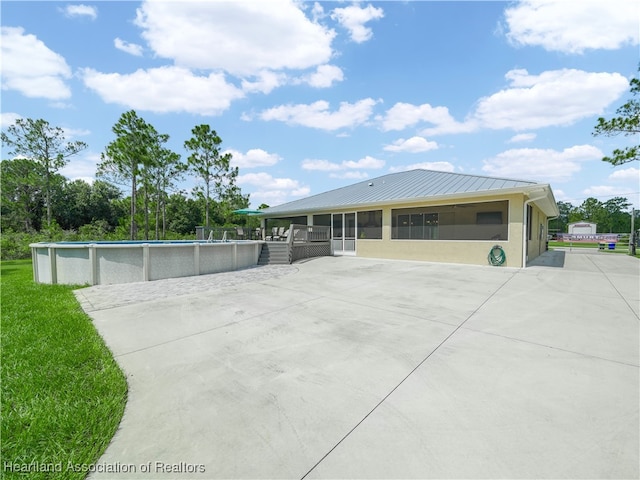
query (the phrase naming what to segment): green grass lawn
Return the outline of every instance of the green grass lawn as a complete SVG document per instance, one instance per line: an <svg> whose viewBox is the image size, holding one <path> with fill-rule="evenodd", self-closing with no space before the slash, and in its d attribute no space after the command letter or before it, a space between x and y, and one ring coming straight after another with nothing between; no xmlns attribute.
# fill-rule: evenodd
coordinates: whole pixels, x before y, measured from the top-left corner
<svg viewBox="0 0 640 480"><path fill-rule="evenodd" d="M81 309L70 286L37 284L33 282L31 261L11 261L1 263L1 414L0 477L8 479L83 479L89 466L97 461L108 445L122 417L127 395L126 379L88 317Z"/></svg>

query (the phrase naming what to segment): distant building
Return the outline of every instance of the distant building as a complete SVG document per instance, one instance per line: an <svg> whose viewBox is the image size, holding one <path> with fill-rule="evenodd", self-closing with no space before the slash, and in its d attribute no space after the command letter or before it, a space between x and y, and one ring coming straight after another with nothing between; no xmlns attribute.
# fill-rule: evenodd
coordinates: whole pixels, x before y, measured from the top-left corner
<svg viewBox="0 0 640 480"><path fill-rule="evenodd" d="M597 233L597 224L593 223L585 222L577 222L568 224L568 233L571 234L592 235Z"/></svg>
<svg viewBox="0 0 640 480"><path fill-rule="evenodd" d="M547 228L548 219L560 215L550 185L526 181L419 169L386 175L263 210L261 214L262 227L266 228L274 221L306 225L331 226L332 250L334 254L380 258L418 260L486 265L488 254L494 245L499 245L506 254L505 266L522 267L546 250Z"/></svg>
<svg viewBox="0 0 640 480"><path fill-rule="evenodd" d="M568 233L558 233L558 239L560 242L581 243L607 243L610 245L618 242L618 234L607 234L603 233L597 234L597 224L586 222L576 222L568 225Z"/></svg>

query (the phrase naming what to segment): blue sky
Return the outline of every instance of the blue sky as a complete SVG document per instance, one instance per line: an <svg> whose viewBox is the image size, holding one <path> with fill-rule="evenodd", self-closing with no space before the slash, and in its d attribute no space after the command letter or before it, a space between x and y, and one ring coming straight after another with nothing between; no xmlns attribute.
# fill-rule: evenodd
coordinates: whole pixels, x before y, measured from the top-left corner
<svg viewBox="0 0 640 480"><path fill-rule="evenodd" d="M263 202L272 206L395 171L422 168L551 183L556 199L578 205L589 196L604 200L623 195L640 208L640 172L637 162L615 168L600 158L639 139L631 137L592 137L598 116L610 117L629 97L629 79L638 73L640 3L630 0L529 0L517 2L399 1L376 2L214 1L2 2L2 128L21 118L41 118L64 129L70 140L82 140L90 146L60 172L69 178L93 179L104 146L114 139L111 129L123 112L133 109L159 132L170 135L169 147L187 159L183 145L196 125L206 123L216 130L240 171L238 183L255 208ZM189 190L197 180L189 177L179 186Z"/></svg>

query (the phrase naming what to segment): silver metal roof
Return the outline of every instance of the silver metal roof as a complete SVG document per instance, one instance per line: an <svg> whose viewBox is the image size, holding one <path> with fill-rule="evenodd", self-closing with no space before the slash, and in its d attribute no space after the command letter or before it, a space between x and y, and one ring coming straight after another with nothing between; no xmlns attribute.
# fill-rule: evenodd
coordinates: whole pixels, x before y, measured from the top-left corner
<svg viewBox="0 0 640 480"><path fill-rule="evenodd" d="M297 214L315 211L336 209L397 202L407 200L427 199L433 197L498 191L506 189L519 189L528 190L540 184L534 182L428 170L417 169L408 171L393 173L287 203L263 210L263 215Z"/></svg>

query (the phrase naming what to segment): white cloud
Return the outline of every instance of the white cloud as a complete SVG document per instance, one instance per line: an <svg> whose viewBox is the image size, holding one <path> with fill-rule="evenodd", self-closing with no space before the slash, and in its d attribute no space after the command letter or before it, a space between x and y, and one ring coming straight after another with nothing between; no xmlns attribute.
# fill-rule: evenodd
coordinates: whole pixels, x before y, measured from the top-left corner
<svg viewBox="0 0 640 480"><path fill-rule="evenodd" d="M62 127L63 132L66 139L70 140L74 138L86 136L91 134L90 130L84 129L74 129L70 128Z"/></svg>
<svg viewBox="0 0 640 480"><path fill-rule="evenodd" d="M122 105L128 108L159 113L174 112L187 112L202 115L218 115L228 108L231 102L244 96L243 92L232 84L227 83L223 74L211 74L207 76L197 76L185 68L177 67L165 67L147 70L139 70L131 74L107 74L98 72L92 69L83 69L82 74L85 85L100 95L105 102Z"/></svg>
<svg viewBox="0 0 640 480"><path fill-rule="evenodd" d="M607 107L621 96L629 87L628 79L618 73L594 73L571 69L567 69L543 72L539 75L530 75L526 70L516 69L508 72L505 76L509 83L508 87L494 94L479 99L475 110L462 122L455 121L445 106L434 107L429 104L416 105L398 102L381 117L377 117L383 131L401 130L423 123L429 123L434 126L423 129L420 134L424 136L472 132L482 128L524 130L555 126L563 126L572 124L582 119L603 114ZM511 142L531 140L531 133L513 137Z"/></svg>
<svg viewBox="0 0 640 480"><path fill-rule="evenodd" d="M369 178L369 174L365 172L359 171L345 171L342 173L332 173L328 176L331 178L345 179L356 180L361 180Z"/></svg>
<svg viewBox="0 0 640 480"><path fill-rule="evenodd" d="M456 171L454 165L449 162L443 161L439 161L437 162L425 162L417 163L409 165L392 167L388 170L391 172L396 172L407 171L417 169L435 170L437 171L452 172Z"/></svg>
<svg viewBox="0 0 640 480"><path fill-rule="evenodd" d="M244 185L256 187L256 189L250 191L251 204L255 206L265 203L271 206L275 206L290 200L290 199L308 195L310 192L310 188L296 180L288 178L275 178L269 174L263 172L261 173L251 173L238 176L237 182L240 186Z"/></svg>
<svg viewBox="0 0 640 480"><path fill-rule="evenodd" d="M534 140L538 136L534 133L524 133L520 134L517 134L512 137L508 142L509 143L514 143L529 142Z"/></svg>
<svg viewBox="0 0 640 480"><path fill-rule="evenodd" d="M338 110L334 112L329 111L329 103L325 101L317 101L311 104L284 105L265 110L260 114L260 118L266 121L275 120L285 122L291 125L298 125L330 131L346 128L351 128L366 123L371 116L373 108L377 102L371 98L367 98L354 103L342 102Z"/></svg>
<svg viewBox="0 0 640 480"><path fill-rule="evenodd" d="M10 126L15 124L17 120L23 118L22 116L16 113L12 112L4 112L0 114L0 128L5 129Z"/></svg>
<svg viewBox="0 0 640 480"><path fill-rule="evenodd" d="M571 200L565 192L564 190L555 188L553 189L554 197L555 197L557 201L563 201L570 202Z"/></svg>
<svg viewBox="0 0 640 480"><path fill-rule="evenodd" d="M344 168L341 164L327 161L329 160L315 159L304 159L301 165L304 170L325 171L333 171L340 170Z"/></svg>
<svg viewBox="0 0 640 480"><path fill-rule="evenodd" d="M268 166L272 166L278 163L282 159L279 155L266 152L265 150L259 149L251 149L244 153L231 149L224 152L225 153L232 153L232 165L236 167L245 168L251 168Z"/></svg>
<svg viewBox="0 0 640 480"><path fill-rule="evenodd" d="M380 8L375 8L370 4L363 8L356 4L343 8L335 8L330 17L340 23L344 28L348 30L352 41L358 43L362 43L372 38L373 34L370 28L366 27L365 24L370 21L379 19L384 17L384 11Z"/></svg>
<svg viewBox="0 0 640 480"><path fill-rule="evenodd" d="M599 197L610 197L621 196L622 193L618 187L603 185L599 186L592 186L582 191L584 195Z"/></svg>
<svg viewBox="0 0 640 480"><path fill-rule="evenodd" d="M619 181L631 181L635 182L636 187L640 182L640 169L633 167L629 167L631 168L626 168L617 170L612 173L609 177L610 180Z"/></svg>
<svg viewBox="0 0 640 480"><path fill-rule="evenodd" d="M127 42L119 38L115 38L114 43L115 48L122 51L135 56L143 56L143 49L140 45L132 43Z"/></svg>
<svg viewBox="0 0 640 480"><path fill-rule="evenodd" d="M522 0L516 6L506 9L505 16L508 30L507 37L514 45L541 46L546 50L570 53L582 53L588 49L617 49L625 45L635 45L639 44L640 30L637 23L640 16L640 2L625 0L591 0L569 1L545 0Z"/></svg>
<svg viewBox="0 0 640 480"><path fill-rule="evenodd" d="M370 156L366 156L357 161L345 161L338 163L330 162L326 160L310 159L305 159L301 165L304 170L325 171L339 171L353 169L379 169L384 167L385 162ZM348 177L339 177L343 179Z"/></svg>
<svg viewBox="0 0 640 480"><path fill-rule="evenodd" d="M83 180L90 184L94 182L97 166L101 159L99 153L84 152L77 157L74 157L73 161L69 162L58 172L72 181L75 180Z"/></svg>
<svg viewBox="0 0 640 480"><path fill-rule="evenodd" d="M450 114L448 108L440 106L435 108L429 104L415 105L407 103L399 102L386 112L384 117L377 118L381 123L382 131L395 131L414 126L420 123L427 123L435 125L424 130L421 134L427 136L432 135L454 133L463 133L475 130L476 126L471 122L459 123Z"/></svg>
<svg viewBox="0 0 640 480"><path fill-rule="evenodd" d="M358 161L346 161L342 163L346 168L353 169L379 169L385 166L385 162L370 156L366 156Z"/></svg>
<svg viewBox="0 0 640 480"><path fill-rule="evenodd" d="M27 97L55 100L67 99L71 97L71 90L64 81L72 77L70 68L63 57L49 49L46 45L35 36L30 34L25 34L24 29L20 27L2 27L0 41L2 57L2 90L15 90Z"/></svg>
<svg viewBox="0 0 640 480"><path fill-rule="evenodd" d="M490 159L484 160L482 170L492 176L518 178L546 182L565 182L571 179L571 176L581 170L581 163L601 159L603 155L599 149L590 145L577 145L560 151L549 149L537 149L527 148L507 150Z"/></svg>
<svg viewBox="0 0 640 480"><path fill-rule="evenodd" d="M320 3L316 2L315 1L311 11L313 20L315 22L322 19L326 17L326 14L323 7Z"/></svg>
<svg viewBox="0 0 640 480"><path fill-rule="evenodd" d="M547 71L539 75L531 75L525 70L520 69L507 72L506 77L510 82L510 87L480 100L473 116L484 128L523 130L554 126L571 125L579 120L603 113L607 106L619 98L629 87L628 79L617 73L593 73L571 69Z"/></svg>
<svg viewBox="0 0 640 480"><path fill-rule="evenodd" d="M405 140L402 138L395 141L391 145L387 145L384 147L384 151L417 153L438 149L438 144L433 141L427 141L424 137L415 136Z"/></svg>
<svg viewBox="0 0 640 480"><path fill-rule="evenodd" d="M408 127L413 126L421 122L426 122L435 124L439 124L453 120L446 107L433 107L429 104L415 105L407 103L399 102L386 112L385 117L381 119L383 131L402 130Z"/></svg>
<svg viewBox="0 0 640 480"><path fill-rule="evenodd" d="M266 70L255 74L252 81L246 80L242 80L242 90L248 93L252 93L259 92L264 94L268 94L274 89L286 83L287 79L286 74L278 73Z"/></svg>
<svg viewBox="0 0 640 480"><path fill-rule="evenodd" d="M303 78L303 80L311 86L317 88L324 88L331 87L336 82L341 82L344 78L343 72L339 67L332 65L319 65L315 72Z"/></svg>
<svg viewBox="0 0 640 480"><path fill-rule="evenodd" d="M142 35L157 57L171 59L177 65L190 68L223 71L242 78L260 75L265 71L278 71L288 69L305 69L326 64L332 56L331 44L336 32L308 19L295 0L275 0L267 2L260 1L254 2L167 2L145 1L137 11L136 24L143 29Z"/></svg>
<svg viewBox="0 0 640 480"><path fill-rule="evenodd" d="M70 4L65 7L64 11L65 15L71 18L74 17L89 17L94 21L97 17L97 7L80 4Z"/></svg>

